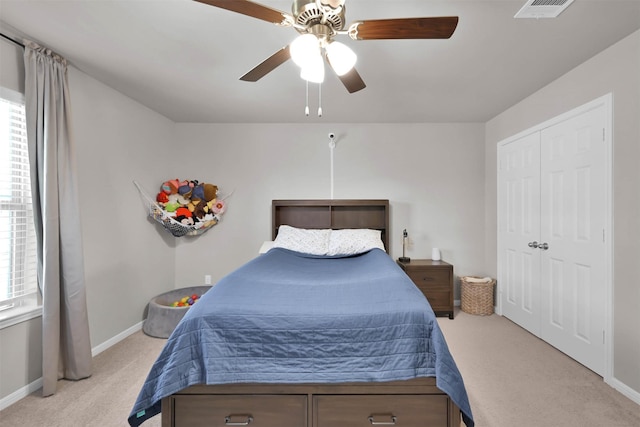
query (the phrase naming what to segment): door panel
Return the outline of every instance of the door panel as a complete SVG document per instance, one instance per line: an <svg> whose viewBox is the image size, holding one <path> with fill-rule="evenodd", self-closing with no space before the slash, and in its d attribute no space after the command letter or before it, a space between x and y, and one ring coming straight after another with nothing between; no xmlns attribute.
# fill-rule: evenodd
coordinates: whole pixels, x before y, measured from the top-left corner
<svg viewBox="0 0 640 427"><path fill-rule="evenodd" d="M502 306L503 314L535 334L539 335L539 292L540 250L528 245L539 239L540 222L539 209L540 198L539 159L539 134L524 137L509 144L500 151L499 164L499 181L498 196L500 217L499 222L499 245L504 267L503 274L506 284Z"/></svg>
<svg viewBox="0 0 640 427"><path fill-rule="evenodd" d="M542 251L541 266L541 338L600 374L604 372L604 321L605 245L602 238L605 226L605 171L604 167L605 145L603 140L604 118L604 107L599 107L541 131L541 241L548 244L548 250Z"/></svg>

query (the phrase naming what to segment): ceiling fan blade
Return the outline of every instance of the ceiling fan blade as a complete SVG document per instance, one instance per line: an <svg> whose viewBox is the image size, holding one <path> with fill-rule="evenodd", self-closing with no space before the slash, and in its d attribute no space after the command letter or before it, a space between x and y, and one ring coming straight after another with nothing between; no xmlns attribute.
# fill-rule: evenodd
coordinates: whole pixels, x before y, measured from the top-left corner
<svg viewBox="0 0 640 427"><path fill-rule="evenodd" d="M246 0L195 0L195 1L238 13L259 19L276 24L281 24L285 22L288 14L284 12L253 2Z"/></svg>
<svg viewBox="0 0 640 427"><path fill-rule="evenodd" d="M360 21L353 24L349 30L349 34L353 39L358 40L395 39L446 39L451 37L457 26L458 22L458 17L451 17L402 18L398 19L388 19Z"/></svg>
<svg viewBox="0 0 640 427"><path fill-rule="evenodd" d="M276 68L285 62L290 59L290 51L289 46L285 46L241 77L240 80L253 82L257 81Z"/></svg>
<svg viewBox="0 0 640 427"><path fill-rule="evenodd" d="M359 74L354 67L349 71L346 74L340 75L337 72L336 75L341 81L348 91L349 93L353 93L363 89L367 86L366 85ZM329 66L333 69L331 62L328 55L325 55L325 59Z"/></svg>
<svg viewBox="0 0 640 427"><path fill-rule="evenodd" d="M354 67L350 71L343 75L338 77L341 81L349 93L354 93L365 88L366 85L359 74Z"/></svg>

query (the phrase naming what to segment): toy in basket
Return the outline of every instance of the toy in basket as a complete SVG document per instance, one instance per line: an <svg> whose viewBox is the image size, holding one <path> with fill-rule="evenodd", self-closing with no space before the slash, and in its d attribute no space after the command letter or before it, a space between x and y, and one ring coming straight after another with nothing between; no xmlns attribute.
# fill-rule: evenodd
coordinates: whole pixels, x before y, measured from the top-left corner
<svg viewBox="0 0 640 427"><path fill-rule="evenodd" d="M160 224L175 237L190 236L196 236L202 234L210 229L219 222L226 209L225 199L218 196L218 186L207 183L201 183L197 180L184 180L175 179L163 182L160 189L153 200L135 180L134 183L143 197L148 212L148 216Z"/></svg>
<svg viewBox="0 0 640 427"><path fill-rule="evenodd" d="M467 313L477 315L491 315L494 311L494 290L495 280L489 277L482 278L473 276L464 276L460 278L461 280L461 310Z"/></svg>

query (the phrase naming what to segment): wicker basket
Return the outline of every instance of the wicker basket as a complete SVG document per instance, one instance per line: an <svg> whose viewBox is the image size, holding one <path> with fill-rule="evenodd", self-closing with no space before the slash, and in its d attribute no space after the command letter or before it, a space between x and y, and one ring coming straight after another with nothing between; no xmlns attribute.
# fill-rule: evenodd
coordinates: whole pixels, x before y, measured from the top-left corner
<svg viewBox="0 0 640 427"><path fill-rule="evenodd" d="M475 315L490 315L494 313L494 299L493 294L495 282L493 279L489 282L475 282L464 280L468 277L474 277L472 276L467 276L465 277L461 277L461 308L464 312Z"/></svg>

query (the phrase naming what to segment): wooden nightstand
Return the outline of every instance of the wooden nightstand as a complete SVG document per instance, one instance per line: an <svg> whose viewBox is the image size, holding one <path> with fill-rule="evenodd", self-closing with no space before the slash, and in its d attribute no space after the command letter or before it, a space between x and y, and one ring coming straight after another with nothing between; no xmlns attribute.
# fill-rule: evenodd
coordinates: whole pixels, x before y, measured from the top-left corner
<svg viewBox="0 0 640 427"><path fill-rule="evenodd" d="M453 319L453 265L443 261L435 261L428 259L413 259L407 263L398 261L399 265L412 280L419 289L423 292L433 309L436 315L448 315L450 319Z"/></svg>

